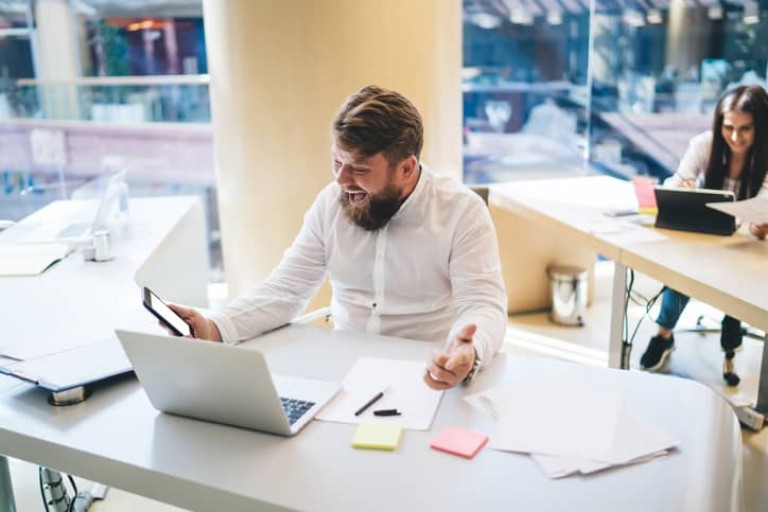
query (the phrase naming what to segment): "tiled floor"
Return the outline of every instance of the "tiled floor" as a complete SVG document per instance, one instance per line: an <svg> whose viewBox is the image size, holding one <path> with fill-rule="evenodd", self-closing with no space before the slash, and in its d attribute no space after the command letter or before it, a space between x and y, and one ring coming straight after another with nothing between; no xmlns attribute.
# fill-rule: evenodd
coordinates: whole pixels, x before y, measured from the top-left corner
<svg viewBox="0 0 768 512"><path fill-rule="evenodd" d="M587 310L585 327L566 327L553 325L544 313L511 316L504 350L539 357L553 357L574 360L585 364L606 365L612 267L610 263L598 263L596 274L595 301ZM699 380L734 401L754 402L757 392L757 382L763 343L746 337L743 350L737 355L736 362L742 382L738 389L728 388L721 377L722 354L720 350L718 334L683 333L678 331L676 335L677 348L668 366L670 373ZM768 510L768 436L767 428L758 434L743 430L743 445L745 508L747 512ZM13 460L11 466L19 512L44 511L37 482L37 466ZM168 512L182 510L115 489L110 489L104 502L96 502L89 510L96 512L123 512L139 510L146 512ZM640 324L635 337L635 349L631 356L632 368L638 368L638 361L649 339L655 332L655 325L649 317ZM719 319L719 314L705 305L692 301L678 327L694 326L699 315L703 314L706 318ZM638 275L635 288L644 297L650 297L660 290L660 284ZM645 313L644 305L633 304L628 311L630 333Z"/></svg>

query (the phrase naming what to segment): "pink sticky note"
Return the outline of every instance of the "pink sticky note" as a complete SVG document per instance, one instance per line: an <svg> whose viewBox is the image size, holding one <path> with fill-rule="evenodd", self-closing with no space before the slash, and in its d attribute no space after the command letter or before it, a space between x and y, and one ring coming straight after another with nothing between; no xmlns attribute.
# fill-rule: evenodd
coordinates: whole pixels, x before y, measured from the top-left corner
<svg viewBox="0 0 768 512"><path fill-rule="evenodd" d="M430 445L431 448L469 459L473 458L487 442L489 438L484 434L456 427L448 427L434 439Z"/></svg>
<svg viewBox="0 0 768 512"><path fill-rule="evenodd" d="M657 214L657 207L654 190L655 180L645 177L640 176L632 178L632 182L637 199L640 213Z"/></svg>

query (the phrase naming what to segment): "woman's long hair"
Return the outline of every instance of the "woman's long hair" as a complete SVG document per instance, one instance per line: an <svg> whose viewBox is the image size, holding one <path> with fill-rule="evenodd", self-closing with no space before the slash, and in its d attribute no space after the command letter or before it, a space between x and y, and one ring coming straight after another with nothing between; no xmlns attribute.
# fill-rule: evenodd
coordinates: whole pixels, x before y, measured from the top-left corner
<svg viewBox="0 0 768 512"><path fill-rule="evenodd" d="M754 141L747 153L744 166L742 170L737 198L742 199L753 197L760 191L768 168L768 93L759 85L748 85L734 88L721 97L717 104L712 126L713 140L705 176L704 188L722 189L725 178L728 174L731 152L722 134L722 129L725 113L732 112L746 113L752 116L754 128Z"/></svg>

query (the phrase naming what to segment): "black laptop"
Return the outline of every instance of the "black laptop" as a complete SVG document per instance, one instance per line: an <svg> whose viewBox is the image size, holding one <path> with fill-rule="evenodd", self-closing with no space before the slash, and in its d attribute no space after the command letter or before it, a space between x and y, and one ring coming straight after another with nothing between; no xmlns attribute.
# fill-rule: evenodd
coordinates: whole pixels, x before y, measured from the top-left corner
<svg viewBox="0 0 768 512"><path fill-rule="evenodd" d="M706 189L674 188L656 186L654 189L658 212L656 219L655 226L659 228L681 230L723 235L732 235L736 228L735 217L706 206L707 203L720 202L733 202L735 198L734 194L729 191Z"/></svg>

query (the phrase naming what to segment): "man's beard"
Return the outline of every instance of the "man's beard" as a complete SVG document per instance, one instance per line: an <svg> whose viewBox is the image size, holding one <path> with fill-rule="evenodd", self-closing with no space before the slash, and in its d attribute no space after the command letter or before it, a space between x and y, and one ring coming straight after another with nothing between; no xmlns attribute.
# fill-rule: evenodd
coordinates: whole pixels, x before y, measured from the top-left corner
<svg viewBox="0 0 768 512"><path fill-rule="evenodd" d="M375 195L369 193L366 199L366 204L360 207L354 206L350 201L348 193L343 191L340 196L340 201L343 207L345 215L354 223L366 230L371 231L375 231L385 226L398 211L403 201L401 198L402 191L390 183L383 192Z"/></svg>

